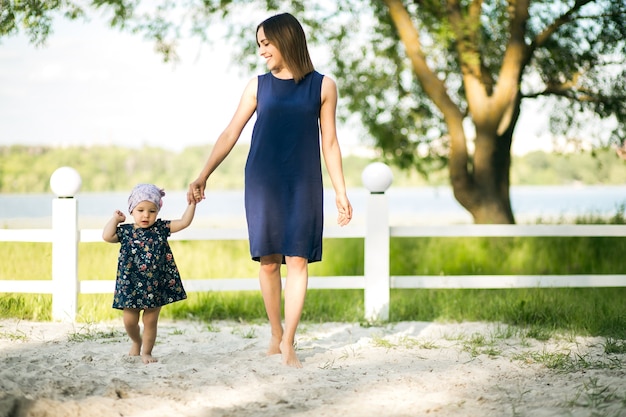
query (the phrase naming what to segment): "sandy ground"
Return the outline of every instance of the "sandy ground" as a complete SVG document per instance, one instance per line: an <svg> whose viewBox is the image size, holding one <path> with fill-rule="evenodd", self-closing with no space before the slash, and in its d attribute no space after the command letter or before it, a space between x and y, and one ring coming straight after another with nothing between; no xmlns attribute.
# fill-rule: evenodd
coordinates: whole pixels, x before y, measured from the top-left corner
<svg viewBox="0 0 626 417"><path fill-rule="evenodd" d="M224 322L161 321L154 354L159 363L145 365L137 358L127 356L130 345L121 323L69 324L0 320L0 416L91 416L191 416L195 417L242 416L498 416L626 416L626 354L606 354L604 338L567 337L538 341L502 325L479 323L446 324L411 322L369 327L346 323L302 324L297 339L297 350L304 369L283 367L278 356L264 356L270 334L268 325Z"/></svg>

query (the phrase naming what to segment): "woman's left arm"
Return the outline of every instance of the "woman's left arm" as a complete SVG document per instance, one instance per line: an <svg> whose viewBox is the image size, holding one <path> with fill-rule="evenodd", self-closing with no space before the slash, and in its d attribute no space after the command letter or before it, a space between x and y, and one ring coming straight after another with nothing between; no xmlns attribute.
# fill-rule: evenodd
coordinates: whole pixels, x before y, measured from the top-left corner
<svg viewBox="0 0 626 417"><path fill-rule="evenodd" d="M342 226L348 224L352 217L352 207L347 196L342 164L342 157L336 130L336 109L338 97L336 83L330 78L325 76L322 82L321 100L320 121L322 151L326 167L336 194L336 203L338 211L338 224Z"/></svg>

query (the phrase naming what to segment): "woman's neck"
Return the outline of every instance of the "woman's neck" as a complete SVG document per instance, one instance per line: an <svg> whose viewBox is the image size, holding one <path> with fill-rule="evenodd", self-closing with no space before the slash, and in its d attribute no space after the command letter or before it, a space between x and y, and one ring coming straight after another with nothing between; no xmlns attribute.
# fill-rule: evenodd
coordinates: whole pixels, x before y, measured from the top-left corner
<svg viewBox="0 0 626 417"><path fill-rule="evenodd" d="M292 73L287 68L283 67L279 69L275 69L271 71L273 76L279 79L289 80L294 78Z"/></svg>

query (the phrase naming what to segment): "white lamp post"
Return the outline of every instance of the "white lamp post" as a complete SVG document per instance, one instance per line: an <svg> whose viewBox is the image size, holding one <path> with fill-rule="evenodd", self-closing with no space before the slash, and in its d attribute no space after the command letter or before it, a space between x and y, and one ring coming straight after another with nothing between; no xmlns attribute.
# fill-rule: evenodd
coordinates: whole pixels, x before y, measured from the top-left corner
<svg viewBox="0 0 626 417"><path fill-rule="evenodd" d="M79 190L82 184L82 181L79 173L73 168L66 166L58 168L54 171L50 178L50 185L51 189L56 196L60 198L73 198L74 196Z"/></svg>
<svg viewBox="0 0 626 417"><path fill-rule="evenodd" d="M53 282L52 301L52 318L56 321L75 321L77 309L78 289L78 241L77 200L73 197L79 190L82 184L81 178L78 172L70 167L59 167L52 175L50 179L50 188L56 196L52 203L52 278Z"/></svg>
<svg viewBox="0 0 626 417"><path fill-rule="evenodd" d="M362 173L362 181L365 187L372 193L384 193L392 183L393 179L393 174L389 166L381 162L375 162L366 166Z"/></svg>
<svg viewBox="0 0 626 417"><path fill-rule="evenodd" d="M370 192L367 202L366 217L366 226L364 263L365 275L365 292L364 296L365 312L365 318L370 321L386 321L389 317L390 285L389 280L389 214L387 198L384 194L393 181L393 175L391 170L385 163L376 162L368 165L362 172L362 180L364 185Z"/></svg>

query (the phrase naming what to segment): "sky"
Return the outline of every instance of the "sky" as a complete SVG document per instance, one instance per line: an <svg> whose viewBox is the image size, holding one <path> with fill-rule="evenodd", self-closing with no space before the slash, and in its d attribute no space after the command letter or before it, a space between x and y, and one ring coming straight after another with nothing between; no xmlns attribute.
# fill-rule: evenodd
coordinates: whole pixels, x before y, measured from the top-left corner
<svg viewBox="0 0 626 417"><path fill-rule="evenodd" d="M165 63L154 49L154 44L138 35L123 33L108 27L103 19L92 17L90 22L58 20L45 46L36 48L22 35L2 39L0 45L0 145L23 144L62 146L83 145L118 145L132 147L147 145L178 151L188 146L201 145L214 142L232 117L250 75L234 64L228 51L217 42L214 47L201 44L199 40L182 40L178 52L180 60L177 64ZM535 149L549 149L549 140L539 134L546 126L536 115L525 115L518 125L525 127L525 139L514 141L513 153L523 153ZM359 133L340 124L339 139L346 150L359 147ZM249 141L253 119L243 132L240 142Z"/></svg>
<svg viewBox="0 0 626 417"><path fill-rule="evenodd" d="M82 144L113 144L133 147L147 145L179 150L187 146L213 142L230 120L249 77L241 75L239 69L233 67L229 56L197 41L182 42L179 52L181 60L178 64L164 63L160 55L154 51L154 44L138 35L125 34L107 27L104 21L95 19L88 23L63 21L53 27L54 31L43 48L30 45L25 35L3 39L0 48L0 145L17 144L71 145Z"/></svg>

